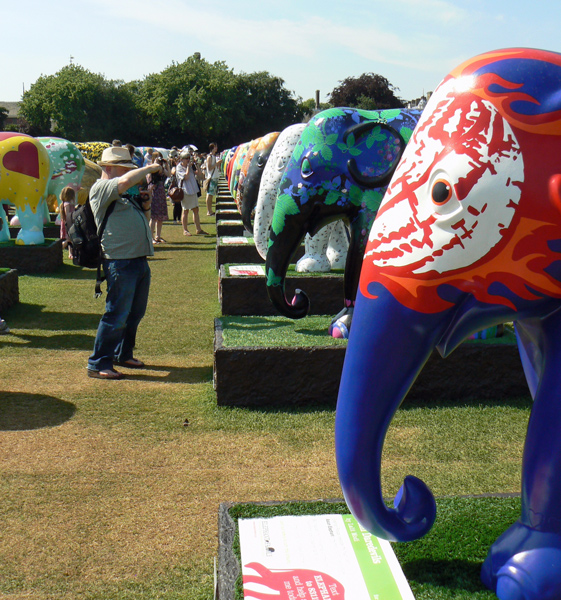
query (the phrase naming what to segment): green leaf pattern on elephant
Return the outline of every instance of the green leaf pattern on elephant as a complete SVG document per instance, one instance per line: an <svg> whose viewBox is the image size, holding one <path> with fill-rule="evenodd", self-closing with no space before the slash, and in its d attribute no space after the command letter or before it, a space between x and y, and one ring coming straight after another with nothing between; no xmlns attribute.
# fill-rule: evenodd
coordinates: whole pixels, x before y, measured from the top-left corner
<svg viewBox="0 0 561 600"><path fill-rule="evenodd" d="M326 205L331 205L336 204L339 199L341 195L340 191L334 189L329 191L326 197L325 202Z"/></svg>
<svg viewBox="0 0 561 600"><path fill-rule="evenodd" d="M351 133L348 137L346 142L340 142L336 145L342 153L345 154L348 152L351 156L359 156L362 152L359 148L354 147L356 142L354 134Z"/></svg>
<svg viewBox="0 0 561 600"><path fill-rule="evenodd" d="M281 194L278 199L274 210L271 228L273 232L277 235L284 229L285 223L285 219L287 215L294 215L299 213L300 209L293 197L288 194Z"/></svg>
<svg viewBox="0 0 561 600"><path fill-rule="evenodd" d="M381 127L375 127L368 136L366 140L366 145L369 150L376 142L381 141L385 141L386 137L382 131Z"/></svg>
<svg viewBox="0 0 561 600"><path fill-rule="evenodd" d="M406 144L408 143L412 135L413 131L413 129L407 127L403 127L400 131L400 133L404 140Z"/></svg>
<svg viewBox="0 0 561 600"><path fill-rule="evenodd" d="M383 197L382 193L378 190L366 190L362 196L362 201L368 209L373 212L377 212L380 206Z"/></svg>
<svg viewBox="0 0 561 600"><path fill-rule="evenodd" d="M356 206L362 205L364 192L361 188L355 185L351 185L349 191L349 197L352 204Z"/></svg>
<svg viewBox="0 0 561 600"><path fill-rule="evenodd" d="M331 148L336 142L338 137L336 133L326 135L324 129L326 120L319 120L319 128L317 123L312 123L305 129L299 142L293 153L293 158L298 161L304 149L311 147L311 153L320 153L323 159L328 162L332 160L333 156L333 152Z"/></svg>
<svg viewBox="0 0 561 600"><path fill-rule="evenodd" d="M273 268L269 268L267 275L267 286L270 287L277 287L282 285L282 280L283 280L282 276L277 276L272 269Z"/></svg>

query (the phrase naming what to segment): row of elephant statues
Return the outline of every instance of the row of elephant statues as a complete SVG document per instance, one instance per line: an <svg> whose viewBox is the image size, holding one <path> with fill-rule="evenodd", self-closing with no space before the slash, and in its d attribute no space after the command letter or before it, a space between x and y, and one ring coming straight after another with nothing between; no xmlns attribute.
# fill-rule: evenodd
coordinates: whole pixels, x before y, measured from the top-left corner
<svg viewBox="0 0 561 600"><path fill-rule="evenodd" d="M294 126L279 134L260 177L265 188L274 169L277 185L269 192L274 198L266 263L270 297L283 314L295 317L305 315L309 300L299 293L291 302L284 297L284 279L291 256L305 233L314 234L327 222L343 218L350 228L349 256L362 266L345 274L346 301L355 307L338 396L335 430L338 473L346 502L353 514L368 531L389 540L408 541L422 537L432 528L437 508L429 487L417 477L407 476L391 507L386 504L381 485L381 464L385 435L394 414L435 348L445 357L469 336L483 328L514 321L521 359L533 402L523 454L521 516L493 543L481 568L482 582L502 600L559 600L561 596L561 203L561 54L542 50L511 48L489 52L465 61L444 77L421 115L401 110L371 113L338 107L318 114L305 126ZM262 199L262 190L252 191L251 173L257 150L239 189L241 148L227 154L225 172L246 223L251 204ZM289 149L282 156L274 150L284 142Z"/></svg>
<svg viewBox="0 0 561 600"><path fill-rule="evenodd" d="M38 245L44 242L43 226L49 217L49 211L54 211L59 202L60 193L64 187L69 186L76 190L78 203L84 203L93 184L101 175L101 169L97 164L84 156L90 149L95 150L101 143L105 148L110 145L99 142L75 143L61 138L51 137L34 137L20 133L0 132L0 242L10 240L8 219L3 205L10 204L14 206L20 227L16 241L19 245Z"/></svg>
<svg viewBox="0 0 561 600"><path fill-rule="evenodd" d="M287 269L300 244L305 240L305 255L295 264L298 272L325 271L344 268L344 297L341 311L332 322L329 332L335 337L347 337L355 301L359 275L369 230L392 175L421 115L419 110L397 109L370 111L342 107L329 109L318 113L306 124L300 123L240 145L223 153L222 168L246 229L253 234L257 250L266 261L267 287L272 302L281 313L291 318L302 318L309 312L309 299L303 291L291 300L285 298L284 286Z"/></svg>

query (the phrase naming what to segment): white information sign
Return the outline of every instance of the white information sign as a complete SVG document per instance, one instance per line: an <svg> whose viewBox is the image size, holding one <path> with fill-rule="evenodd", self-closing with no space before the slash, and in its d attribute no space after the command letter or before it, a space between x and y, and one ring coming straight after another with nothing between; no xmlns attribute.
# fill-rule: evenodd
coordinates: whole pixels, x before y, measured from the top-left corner
<svg viewBox="0 0 561 600"><path fill-rule="evenodd" d="M254 265L235 265L229 266L229 272L230 276L265 276L265 269L263 265Z"/></svg>
<svg viewBox="0 0 561 600"><path fill-rule="evenodd" d="M415 600L411 590L389 542L380 539L363 529L352 515L331 514L314 516L290 516L261 519L242 519L238 521L240 538L244 595L244 600Z"/></svg>

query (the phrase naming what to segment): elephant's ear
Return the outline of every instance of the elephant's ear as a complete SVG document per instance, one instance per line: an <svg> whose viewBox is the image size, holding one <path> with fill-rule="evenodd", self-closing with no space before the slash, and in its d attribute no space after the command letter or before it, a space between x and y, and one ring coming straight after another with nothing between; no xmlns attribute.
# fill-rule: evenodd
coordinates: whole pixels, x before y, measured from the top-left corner
<svg viewBox="0 0 561 600"><path fill-rule="evenodd" d="M343 140L347 145L362 148L361 152L350 153L354 155L348 161L347 166L350 175L359 185L367 189L378 188L388 185L400 160L406 145L405 141L399 132L388 124L374 121L366 121L349 127L344 133Z"/></svg>

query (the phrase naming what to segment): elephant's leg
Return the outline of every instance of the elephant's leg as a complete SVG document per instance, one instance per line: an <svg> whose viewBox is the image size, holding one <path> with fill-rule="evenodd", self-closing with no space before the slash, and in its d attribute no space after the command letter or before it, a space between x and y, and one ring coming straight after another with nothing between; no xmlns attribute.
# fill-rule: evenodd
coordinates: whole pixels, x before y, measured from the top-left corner
<svg viewBox="0 0 561 600"><path fill-rule="evenodd" d="M0 242L5 242L10 240L9 223L5 212L2 204L0 202Z"/></svg>
<svg viewBox="0 0 561 600"><path fill-rule="evenodd" d="M482 581L489 587L495 590L500 600L558 600L561 596L561 405L559 397L561 386L561 316L559 311L541 321L541 333L534 338L539 346L537 354L544 363L537 371L540 375L528 428L524 451L522 479L522 509L521 518L501 536L492 546L482 568Z"/></svg>
<svg viewBox="0 0 561 600"><path fill-rule="evenodd" d="M38 245L43 244L45 240L43 232L43 222L44 208L40 205L44 202L43 200L34 212L27 203L23 210L19 207L16 208L16 213L20 222L21 227L16 240L16 244L27 245Z"/></svg>
<svg viewBox="0 0 561 600"><path fill-rule="evenodd" d="M321 229L316 235L312 236L307 234L305 240L305 255L296 263L296 272L329 272L331 269L331 265L326 255L327 247L333 224L329 224Z"/></svg>
<svg viewBox="0 0 561 600"><path fill-rule="evenodd" d="M348 339L351 325L354 308L354 304L350 306L345 306L332 320L328 330L329 335L335 338L342 339Z"/></svg>
<svg viewBox="0 0 561 600"><path fill-rule="evenodd" d="M346 261L347 253L349 246L349 235L344 223L341 219L333 223L326 254L331 266L331 270L338 269L344 269Z"/></svg>

